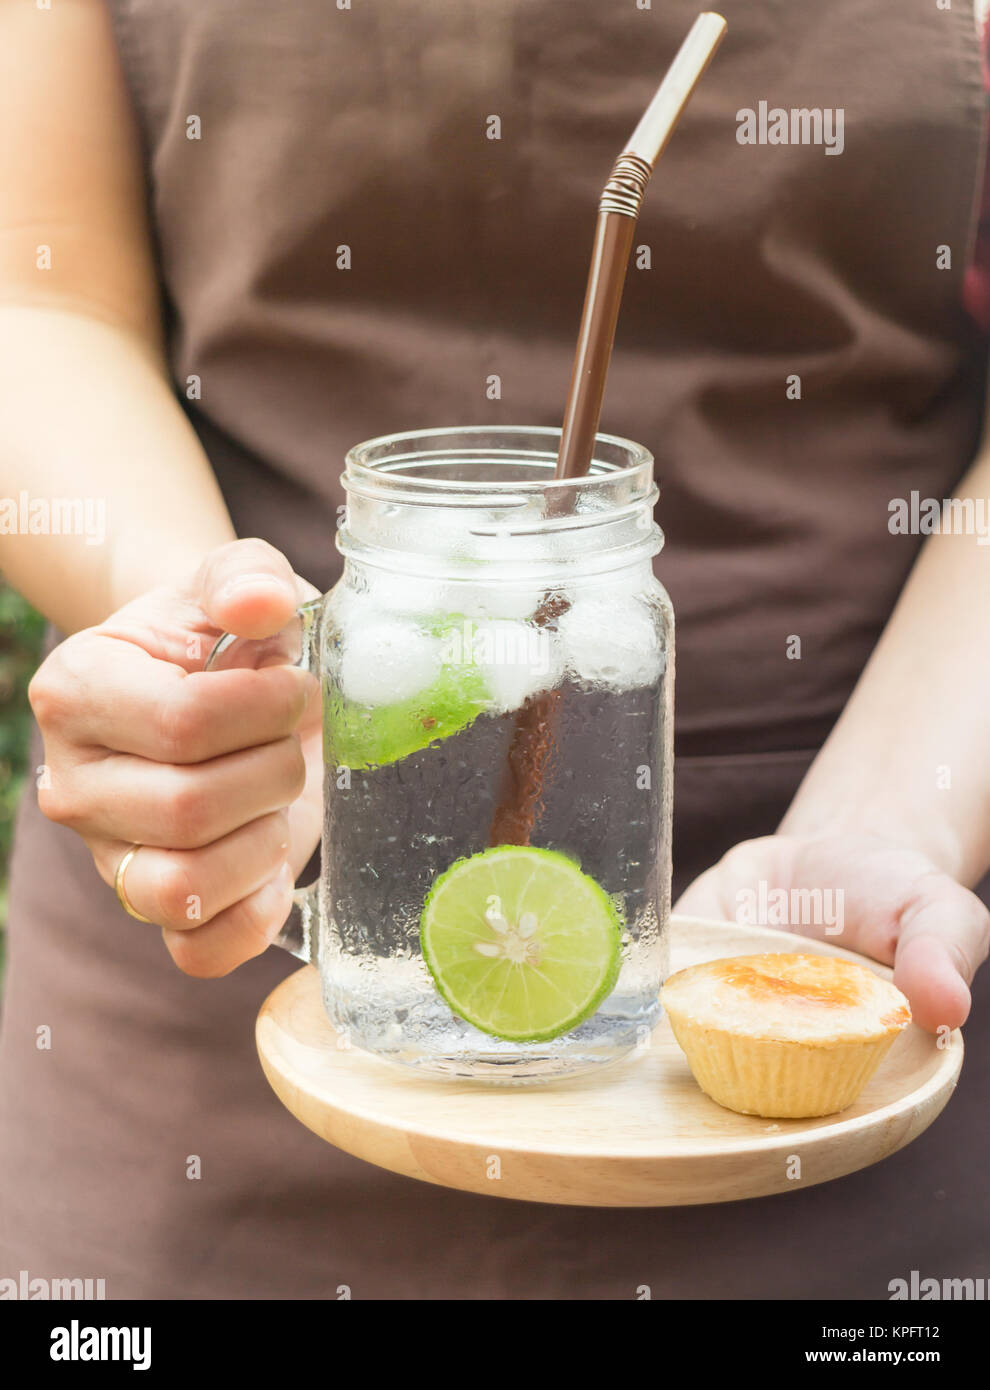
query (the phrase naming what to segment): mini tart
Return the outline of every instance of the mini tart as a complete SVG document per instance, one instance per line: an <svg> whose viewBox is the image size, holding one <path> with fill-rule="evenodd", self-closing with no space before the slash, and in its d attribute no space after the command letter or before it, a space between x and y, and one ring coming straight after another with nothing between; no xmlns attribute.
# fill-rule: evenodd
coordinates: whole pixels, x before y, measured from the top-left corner
<svg viewBox="0 0 990 1390"><path fill-rule="evenodd" d="M838 1112L855 1101L900 1033L912 1021L908 1002L899 990L866 967L837 957L780 953L728 958L699 964L671 975L663 986L662 1001L675 1036L700 1087L716 1102L734 1111L772 1118L814 1117Z"/></svg>

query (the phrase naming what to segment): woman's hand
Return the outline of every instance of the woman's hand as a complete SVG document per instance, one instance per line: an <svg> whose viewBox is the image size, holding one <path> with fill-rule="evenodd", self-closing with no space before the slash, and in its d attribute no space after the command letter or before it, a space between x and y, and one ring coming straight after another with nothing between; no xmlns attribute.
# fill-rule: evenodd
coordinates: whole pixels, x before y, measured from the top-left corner
<svg viewBox="0 0 990 1390"><path fill-rule="evenodd" d="M126 869L126 891L131 907L162 927L165 944L179 968L196 977L220 976L267 948L289 914L293 881L316 846L321 820L321 750L319 686L312 676L292 667L204 672L203 664L220 630L255 639L276 633L289 622L298 604L318 591L295 576L286 558L261 540L243 540L214 549L189 583L155 589L126 605L104 622L67 638L43 663L30 686L29 697L43 734L47 772L38 795L45 816L80 833L104 881L112 886L118 863L132 842L143 846Z"/></svg>
<svg viewBox="0 0 990 1390"><path fill-rule="evenodd" d="M969 985L989 950L990 914L978 898L941 870L920 851L878 837L854 834L803 836L780 834L740 843L690 885L676 904L676 912L701 917L752 922L768 904L772 912L763 925L779 925L863 954L894 967L894 981L909 1000L915 1021L930 1032L963 1024L970 1009ZM775 906L788 911L784 923L772 914Z"/></svg>

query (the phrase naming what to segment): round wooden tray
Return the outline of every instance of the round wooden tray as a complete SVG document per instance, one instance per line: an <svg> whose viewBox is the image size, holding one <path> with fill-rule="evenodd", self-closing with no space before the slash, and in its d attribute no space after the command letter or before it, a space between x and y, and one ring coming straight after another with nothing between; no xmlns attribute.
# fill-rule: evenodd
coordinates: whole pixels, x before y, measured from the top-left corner
<svg viewBox="0 0 990 1390"><path fill-rule="evenodd" d="M647 1048L595 1073L517 1088L422 1076L356 1050L336 1046L337 1033L323 1011L317 971L308 965L281 983L265 1001L257 1021L257 1045L266 1077L290 1112L328 1142L364 1160L412 1178L487 1195L549 1203L597 1206L659 1206L722 1202L784 1192L830 1180L877 1162L914 1140L935 1119L951 1095L962 1064L963 1042L957 1031L944 1047L912 1024L898 1040L857 1103L834 1118L774 1121L740 1115L720 1107L699 1090L665 1020L656 1029ZM674 917L672 925L672 970L707 959L766 951L807 951L863 960L832 945L766 929ZM886 968L863 961L889 979Z"/></svg>

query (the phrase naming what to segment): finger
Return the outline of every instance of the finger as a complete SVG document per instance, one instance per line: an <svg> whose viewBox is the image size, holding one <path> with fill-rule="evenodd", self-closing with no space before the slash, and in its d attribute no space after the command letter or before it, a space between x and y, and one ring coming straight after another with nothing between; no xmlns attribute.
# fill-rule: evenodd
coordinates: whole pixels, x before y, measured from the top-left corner
<svg viewBox="0 0 990 1390"><path fill-rule="evenodd" d="M804 887L814 883L837 884L843 891L840 915L841 932L831 938L835 943L894 966L894 981L908 999L915 1021L928 1031L960 1026L970 1012L969 983L987 952L990 916L977 898L915 850L883 844L864 837L843 840L805 842L794 856L792 882ZM819 936L820 931L799 927L800 931Z"/></svg>
<svg viewBox="0 0 990 1390"><path fill-rule="evenodd" d="M156 924L178 930L196 929L273 879L287 858L289 843L288 812L283 810L261 817L199 850L163 849L142 845L127 865L122 889L133 909ZM122 842L104 842L90 847L104 881L113 884L117 868L128 846Z"/></svg>
<svg viewBox="0 0 990 1390"><path fill-rule="evenodd" d="M960 1027L969 1014L971 999L969 987L978 967L986 957L990 935L990 915L977 897L945 875L935 873L922 880L900 914L900 928L895 959L894 982L909 999L915 1023L930 1032Z"/></svg>
<svg viewBox="0 0 990 1390"><path fill-rule="evenodd" d="M672 911L677 915L712 920L728 920L730 915L725 912L721 891L723 880L714 867L706 871L689 885L674 905Z"/></svg>
<svg viewBox="0 0 990 1390"><path fill-rule="evenodd" d="M676 914L711 920L739 921L742 904L740 890L769 877L775 880L789 872L788 846L778 837L762 837L754 840L740 842L728 850L718 862L695 879L680 896L673 909Z"/></svg>
<svg viewBox="0 0 990 1390"><path fill-rule="evenodd" d="M300 600L300 595L293 569L283 554L264 541L256 538L232 542L213 551L204 562L192 584L193 595L210 620L220 629L248 638L262 638L276 633L289 622Z"/></svg>
<svg viewBox="0 0 990 1390"><path fill-rule="evenodd" d="M62 741L125 753L166 763L195 763L289 736L300 722L312 692L313 677L295 667L275 666L256 671L236 670L188 674L176 666L153 658L132 643L95 637L86 643L68 644L34 704L41 725L57 724Z"/></svg>
<svg viewBox="0 0 990 1390"><path fill-rule="evenodd" d="M211 921L193 931L179 931L163 927L163 940L177 966L185 973L198 978L214 978L225 975L245 961L262 953L272 942L288 917L292 904L292 878L288 867L284 866L273 880L219 914Z"/></svg>
<svg viewBox="0 0 990 1390"><path fill-rule="evenodd" d="M263 815L287 807L301 794L305 781L305 765L298 737L292 737L190 766L174 766L121 754L81 765L55 779L42 807L43 814L89 838L111 839L168 849L199 849Z"/></svg>

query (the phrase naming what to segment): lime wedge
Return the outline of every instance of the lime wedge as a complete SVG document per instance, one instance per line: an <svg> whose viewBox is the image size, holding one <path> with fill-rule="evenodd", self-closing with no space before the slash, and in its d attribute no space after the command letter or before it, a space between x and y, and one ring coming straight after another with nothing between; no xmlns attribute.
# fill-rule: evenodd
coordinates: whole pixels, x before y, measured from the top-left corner
<svg viewBox="0 0 990 1390"><path fill-rule="evenodd" d="M439 992L454 1013L483 1032L509 1041L547 1041L568 1032L590 1016L615 986L620 964L622 926L614 905L602 888L565 855L551 850L521 846L498 846L455 862L432 885L421 917L421 950Z"/></svg>
<svg viewBox="0 0 990 1390"><path fill-rule="evenodd" d="M452 671L444 671L434 684L416 695L394 704L375 707L345 701L337 691L328 690L325 722L325 760L329 765L344 766L357 770L393 763L466 727L486 708L487 694L484 681L478 668L465 667Z"/></svg>
<svg viewBox="0 0 990 1390"><path fill-rule="evenodd" d="M490 704L490 694L482 667L470 660L460 660L443 665L435 679L423 689L392 703L371 705L348 699L328 682L325 695L324 754L326 764L360 770L396 762L468 726ZM459 615L439 615L423 620L420 627L432 637L445 638L459 620Z"/></svg>

